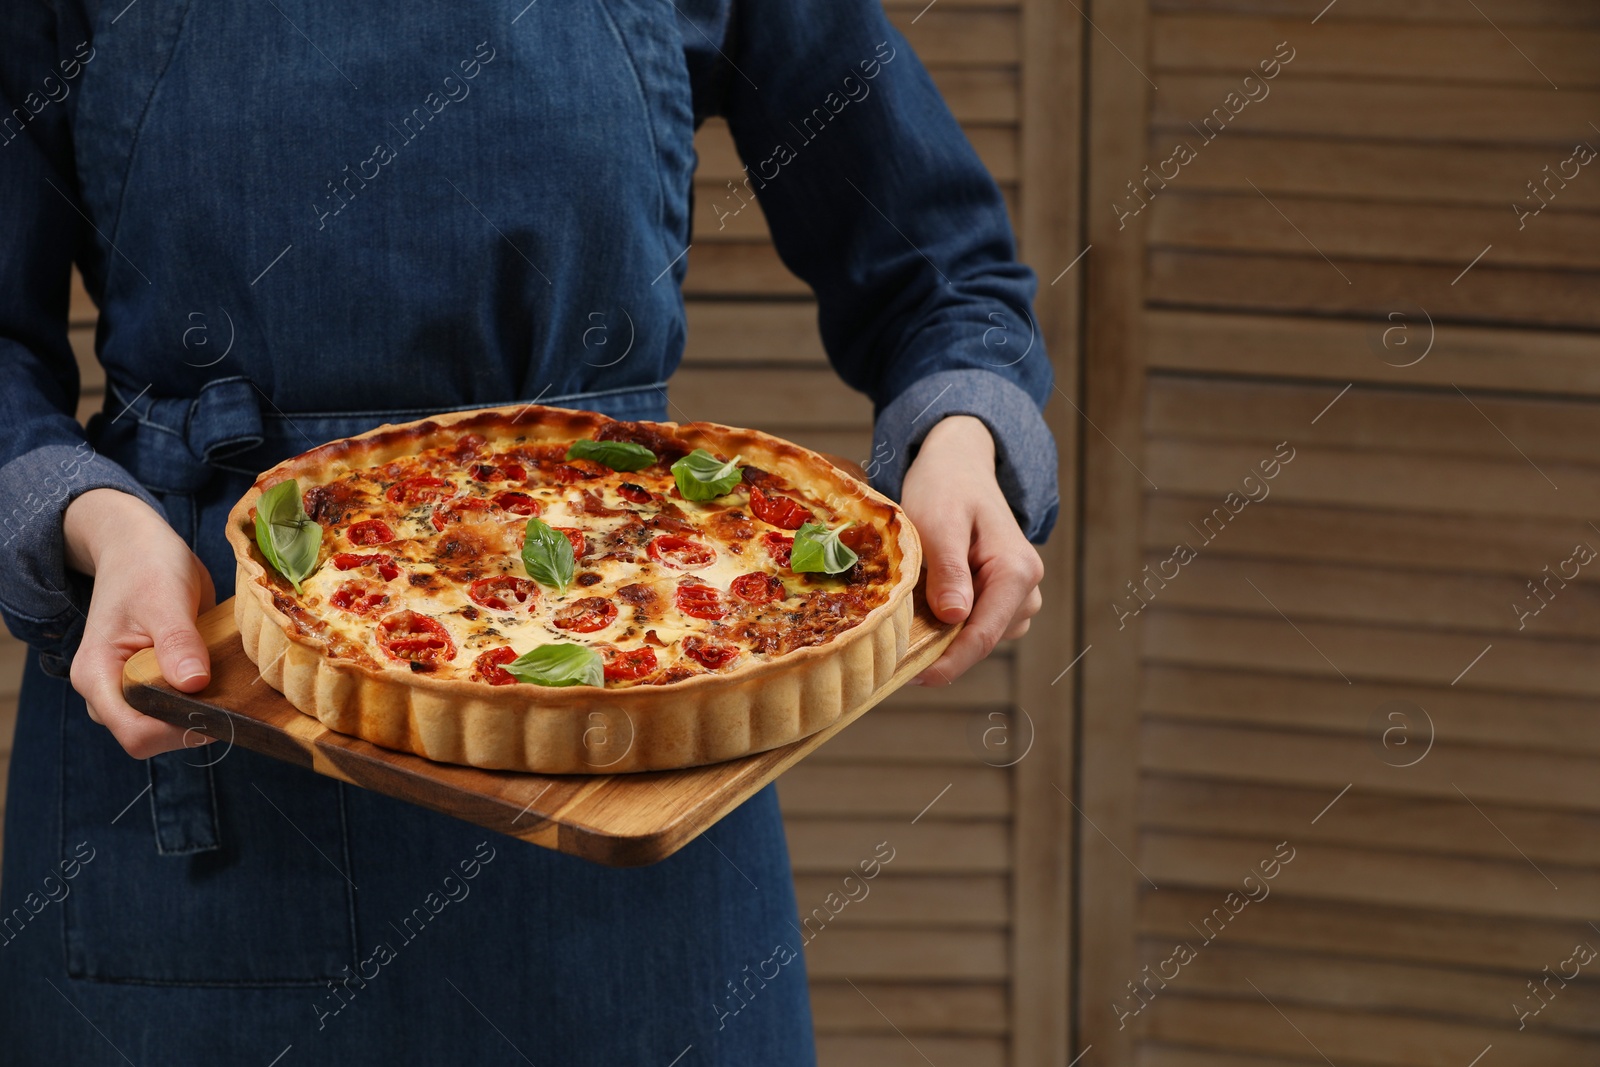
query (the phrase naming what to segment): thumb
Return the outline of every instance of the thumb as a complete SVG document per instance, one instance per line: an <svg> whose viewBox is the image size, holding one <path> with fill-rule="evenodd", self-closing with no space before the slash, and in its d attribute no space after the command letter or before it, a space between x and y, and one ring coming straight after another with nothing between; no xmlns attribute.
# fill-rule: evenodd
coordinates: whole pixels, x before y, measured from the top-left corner
<svg viewBox="0 0 1600 1067"><path fill-rule="evenodd" d="M163 610L147 622L146 627L154 642L156 657L163 676L168 683L185 692L194 692L204 687L210 680L209 653L199 633L194 618L184 613L181 607L175 605L169 609Z"/></svg>
<svg viewBox="0 0 1600 1067"><path fill-rule="evenodd" d="M972 523L951 516L940 522L920 527L927 574L926 596L930 608L941 621L947 623L959 622L968 618L973 602L972 574L969 558L972 542Z"/></svg>

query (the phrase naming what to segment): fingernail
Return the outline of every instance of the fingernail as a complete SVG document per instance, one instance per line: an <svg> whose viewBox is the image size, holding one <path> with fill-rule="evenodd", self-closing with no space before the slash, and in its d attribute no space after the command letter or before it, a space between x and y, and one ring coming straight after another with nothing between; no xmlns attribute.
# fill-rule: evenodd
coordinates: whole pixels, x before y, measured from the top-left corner
<svg viewBox="0 0 1600 1067"><path fill-rule="evenodd" d="M186 684L206 675L206 666L199 658L191 657L180 661L177 672L179 676L177 684Z"/></svg>
<svg viewBox="0 0 1600 1067"><path fill-rule="evenodd" d="M966 605L963 597L955 593L951 593L942 597L939 604L939 610L945 612L959 610L965 610Z"/></svg>

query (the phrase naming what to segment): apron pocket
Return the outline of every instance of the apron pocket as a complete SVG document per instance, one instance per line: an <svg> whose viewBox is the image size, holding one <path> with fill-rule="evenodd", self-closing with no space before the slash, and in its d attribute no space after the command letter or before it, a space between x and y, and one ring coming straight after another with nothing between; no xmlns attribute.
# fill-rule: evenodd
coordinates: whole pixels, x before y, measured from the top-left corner
<svg viewBox="0 0 1600 1067"><path fill-rule="evenodd" d="M222 742L168 754L144 763L128 758L104 728L89 720L83 699L62 681L62 857L93 855L62 904L67 972L72 978L144 984L230 986L322 985L356 962L354 905L342 784Z"/></svg>

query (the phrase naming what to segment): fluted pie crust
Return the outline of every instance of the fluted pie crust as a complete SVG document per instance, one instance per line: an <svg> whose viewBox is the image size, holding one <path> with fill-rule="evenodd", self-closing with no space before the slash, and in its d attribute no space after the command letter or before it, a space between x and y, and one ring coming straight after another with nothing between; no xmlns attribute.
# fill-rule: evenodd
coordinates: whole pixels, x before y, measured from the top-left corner
<svg viewBox="0 0 1600 1067"><path fill-rule="evenodd" d="M322 638L295 623L274 601L292 589L264 561L254 541L254 508L262 492L286 478L297 478L302 490L334 480L346 471L370 467L447 444L470 432L485 436L490 444L561 442L593 436L613 420L595 413L529 405L451 413L331 442L279 464L261 475L230 512L226 533L237 560L235 615L246 653L266 680L297 708L335 731L441 762L542 773L618 773L681 768L724 761L787 744L829 726L888 682L908 646L921 553L917 533L898 506L818 454L759 431L698 422L642 424L679 440L687 448L702 447L772 472L826 503L839 516L876 528L888 560L887 597L854 625L816 644L673 682L620 688L509 686L415 673L403 666L371 665L330 656Z"/></svg>

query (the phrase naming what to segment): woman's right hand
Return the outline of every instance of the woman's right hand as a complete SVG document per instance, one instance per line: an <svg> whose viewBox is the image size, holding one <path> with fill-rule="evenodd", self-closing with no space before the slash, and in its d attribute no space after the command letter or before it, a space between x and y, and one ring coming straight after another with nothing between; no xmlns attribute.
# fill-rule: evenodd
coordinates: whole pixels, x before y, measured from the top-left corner
<svg viewBox="0 0 1600 1067"><path fill-rule="evenodd" d="M69 671L72 686L86 701L91 719L107 727L128 754L138 759L211 741L205 735L169 724L135 711L122 696L123 665L137 650L153 646L164 679L180 691L194 692L210 682L209 655L196 626L197 614L215 605L215 587L205 566L160 514L134 495L103 487L82 494L69 503L63 522L68 566L95 579L82 639Z"/></svg>

